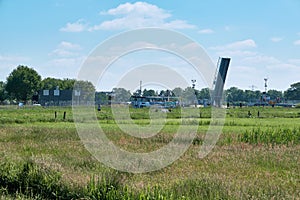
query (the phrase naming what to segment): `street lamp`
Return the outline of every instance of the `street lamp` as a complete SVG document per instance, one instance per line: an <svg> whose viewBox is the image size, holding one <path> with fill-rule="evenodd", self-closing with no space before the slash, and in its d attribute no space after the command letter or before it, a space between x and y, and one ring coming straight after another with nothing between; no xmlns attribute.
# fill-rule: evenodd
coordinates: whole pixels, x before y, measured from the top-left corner
<svg viewBox="0 0 300 200"><path fill-rule="evenodd" d="M196 80L194 79L191 80L192 84L192 88L195 89L195 86Z"/></svg>
<svg viewBox="0 0 300 200"><path fill-rule="evenodd" d="M196 80L194 79L191 80L192 84L192 87L194 91L195 97L194 104L195 102L195 107L197 107L197 96L196 92L195 87Z"/></svg>

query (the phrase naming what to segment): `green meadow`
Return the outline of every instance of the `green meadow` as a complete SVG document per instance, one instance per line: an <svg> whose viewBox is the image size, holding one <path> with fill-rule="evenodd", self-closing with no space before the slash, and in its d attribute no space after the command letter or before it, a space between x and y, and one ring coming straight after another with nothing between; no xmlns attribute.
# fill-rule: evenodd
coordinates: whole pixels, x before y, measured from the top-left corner
<svg viewBox="0 0 300 200"><path fill-rule="evenodd" d="M122 112L118 114L121 119L117 124L109 107L103 107L100 112L96 111L97 119L109 139L116 145L123 149L134 152L150 152L165 146L171 141L179 126L183 126L187 128L196 127L197 133L189 148L180 158L170 165L158 171L137 174L117 171L106 166L98 161L86 150L77 133L71 107L26 107L19 109L15 107L0 107L0 199L136 199L140 200L199 199L300 199L300 108L247 107L226 109L226 117L222 133L214 149L203 159L198 158L198 154L211 121L211 108L184 108L187 115L183 116L179 107L166 114L166 121L162 129L154 136L146 139L136 138L126 134L118 127L118 123L124 124L129 123L127 115L122 118ZM130 117L138 126L144 126L150 123L149 109L130 109ZM154 123L160 124L162 119L154 119Z"/></svg>

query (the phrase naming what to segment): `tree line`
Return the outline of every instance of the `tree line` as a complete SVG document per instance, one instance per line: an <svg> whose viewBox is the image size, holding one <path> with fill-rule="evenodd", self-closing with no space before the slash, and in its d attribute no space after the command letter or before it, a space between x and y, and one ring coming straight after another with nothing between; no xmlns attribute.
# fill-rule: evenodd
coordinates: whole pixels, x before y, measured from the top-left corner
<svg viewBox="0 0 300 200"><path fill-rule="evenodd" d="M49 78L42 79L40 75L33 69L26 66L20 65L10 73L5 82L0 81L0 103L6 100L11 101L18 101L27 102L40 90L52 90L58 88L61 90L73 90L76 86L82 90L95 91L95 87L90 81L78 81L74 79L65 79ZM111 94L115 97L115 101L120 102L125 102L129 100L131 96L148 96L171 97L181 97L187 100L196 99L210 99L211 92L209 88L195 89L191 87L188 87L184 89L178 87L171 90L166 90L156 91L152 89L145 89L142 91L138 90L132 93L130 91L123 88L114 88L110 95L96 91L96 98L106 102ZM258 90L243 90L236 87L232 87L224 91L226 101L231 102L254 102L262 98L263 94L273 100L300 100L300 81L291 85L286 91L270 90L265 94Z"/></svg>
<svg viewBox="0 0 300 200"><path fill-rule="evenodd" d="M290 88L284 92L272 89L267 91L267 93L262 92L258 90L243 90L236 87L232 87L224 91L225 98L227 102L236 103L238 102L251 103L262 101L266 101L265 97L273 101L282 102L289 100L300 100L300 82L298 83L292 84ZM157 97L181 97L183 101L190 101L194 99L203 100L210 100L213 93L209 88L203 88L199 90L191 87L188 87L184 89L178 87L172 90L164 90L156 91L152 89L144 89L143 91L137 90L131 94L130 91L123 88L114 88L111 94L114 94L116 102L126 102L132 96L139 96L150 97L148 96ZM108 100L108 97L105 97L105 93L101 95L99 92L98 96L101 97L102 101Z"/></svg>
<svg viewBox="0 0 300 200"><path fill-rule="evenodd" d="M27 66L20 65L10 73L6 80L6 82L0 81L0 104L7 100L8 101L24 102L25 103L31 100L33 96L38 94L38 91L43 90L52 90L56 89L63 90L72 90L76 87L86 91L95 91L95 88L91 82L87 81L83 81L72 79L60 79L48 77L43 80L41 77L34 69Z"/></svg>

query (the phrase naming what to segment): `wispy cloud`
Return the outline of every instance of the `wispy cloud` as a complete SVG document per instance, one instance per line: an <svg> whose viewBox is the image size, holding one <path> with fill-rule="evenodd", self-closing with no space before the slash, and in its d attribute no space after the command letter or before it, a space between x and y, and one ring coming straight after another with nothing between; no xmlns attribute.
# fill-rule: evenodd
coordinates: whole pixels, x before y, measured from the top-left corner
<svg viewBox="0 0 300 200"><path fill-rule="evenodd" d="M199 30L198 33L203 34L210 34L214 33L214 30L210 29L201 29L203 30Z"/></svg>
<svg viewBox="0 0 300 200"><path fill-rule="evenodd" d="M2 54L0 52L0 81L3 80L5 80L9 73L9 71L11 71L16 67L19 65L27 65L26 63L30 62L31 60L31 58L23 56L18 55Z"/></svg>
<svg viewBox="0 0 300 200"><path fill-rule="evenodd" d="M258 54L254 56L250 56L248 57L242 58L242 62L246 63L255 64L261 64L268 65L279 64L282 62L276 58L272 56L269 56L261 54Z"/></svg>
<svg viewBox="0 0 300 200"><path fill-rule="evenodd" d="M81 49L80 45L64 41L63 41L57 46L60 48L71 50L79 50Z"/></svg>
<svg viewBox="0 0 300 200"><path fill-rule="evenodd" d="M294 45L298 45L296 46L300 45L300 40L296 40L295 42L294 40Z"/></svg>
<svg viewBox="0 0 300 200"><path fill-rule="evenodd" d="M210 49L215 50L222 50L220 51L227 50L241 50L245 49L254 48L257 46L255 41L252 39L248 39L246 40L238 41L228 44L221 46L210 47Z"/></svg>
<svg viewBox="0 0 300 200"><path fill-rule="evenodd" d="M1 55L0 53L0 62L22 62L29 61L30 59L30 58L22 56L10 55Z"/></svg>
<svg viewBox="0 0 300 200"><path fill-rule="evenodd" d="M45 68L41 69L41 73L46 73L45 69L47 69L47 74L50 76L58 76L58 72L59 73L59 77L76 77L77 70L78 70L81 64L86 58L81 52L82 48L79 44L77 44L65 41L63 41L58 44L56 49L55 49L50 53L48 54L51 58L44 64Z"/></svg>
<svg viewBox="0 0 300 200"><path fill-rule="evenodd" d="M78 55L78 51L81 50L81 46L77 44L69 43L71 42L62 41L57 47L56 49L52 51L49 55L54 56L62 57L66 57L77 56Z"/></svg>
<svg viewBox="0 0 300 200"><path fill-rule="evenodd" d="M281 37L271 37L270 39L271 41L277 43L275 42L279 42L283 40L283 38Z"/></svg>
<svg viewBox="0 0 300 200"><path fill-rule="evenodd" d="M65 32L80 32L84 31L88 28L88 24L83 20L81 19L73 23L67 23L65 27L60 28L60 31Z"/></svg>
<svg viewBox="0 0 300 200"><path fill-rule="evenodd" d="M289 59L288 62L292 64L299 65L300 67L300 59Z"/></svg>
<svg viewBox="0 0 300 200"><path fill-rule="evenodd" d="M145 27L158 27L174 29L191 29L196 28L196 26L187 22L188 21L177 19L172 19L172 14L168 11L158 7L158 6L144 2L137 2L133 3L127 3L121 4L115 8L100 12L100 15L105 15L113 17L115 19L104 21L99 24L88 26L87 23L82 20L78 20L77 22L73 23L69 23L64 27L60 29L61 31L70 32L94 31L99 30L118 30L131 29Z"/></svg>
<svg viewBox="0 0 300 200"><path fill-rule="evenodd" d="M223 50L221 51L217 51L217 53L219 56L226 57L230 57L234 58L239 57L247 57L256 56L258 53L254 51L240 50Z"/></svg>

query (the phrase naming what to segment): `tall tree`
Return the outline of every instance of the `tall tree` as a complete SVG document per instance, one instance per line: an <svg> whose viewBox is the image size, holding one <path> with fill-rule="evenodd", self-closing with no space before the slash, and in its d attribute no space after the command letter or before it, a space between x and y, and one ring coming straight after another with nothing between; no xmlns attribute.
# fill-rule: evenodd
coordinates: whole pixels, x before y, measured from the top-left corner
<svg viewBox="0 0 300 200"><path fill-rule="evenodd" d="M132 94L135 96L142 96L142 91L139 89L138 89Z"/></svg>
<svg viewBox="0 0 300 200"><path fill-rule="evenodd" d="M210 96L210 92L209 88L204 88L200 90L197 94L197 98L200 99L210 99L211 97Z"/></svg>
<svg viewBox="0 0 300 200"><path fill-rule="evenodd" d="M1 81L0 82L0 103L4 101L4 99L5 101L7 97L5 89L5 83Z"/></svg>
<svg viewBox="0 0 300 200"><path fill-rule="evenodd" d="M84 102L87 101L94 101L95 99L95 92L96 90L94 85L89 81L77 80L79 81L75 81L74 87L73 89L77 91L80 91L80 100Z"/></svg>
<svg viewBox="0 0 300 200"><path fill-rule="evenodd" d="M292 84L290 88L286 91L284 92L284 96L286 99L293 100L300 100L300 82L299 82Z"/></svg>
<svg viewBox="0 0 300 200"><path fill-rule="evenodd" d="M130 101L131 94L130 91L123 88L113 88L114 100L115 102L119 103L123 102L127 102Z"/></svg>
<svg viewBox="0 0 300 200"><path fill-rule="evenodd" d="M66 79L60 80L62 79L52 78L49 77L42 80L42 89L51 90L56 89L56 87L59 87L60 90L72 90L74 86L75 82L75 80L73 79Z"/></svg>
<svg viewBox="0 0 300 200"><path fill-rule="evenodd" d="M72 90L74 87L74 85L76 81L75 79L70 79L66 78L68 79L63 79L62 81L62 85L60 87L61 89L66 90ZM90 86L93 84L89 83L90 84L91 84Z"/></svg>
<svg viewBox="0 0 300 200"><path fill-rule="evenodd" d="M233 102L244 101L244 91L240 89L239 89L236 87L232 87L227 90L225 92L226 97L228 102Z"/></svg>
<svg viewBox="0 0 300 200"><path fill-rule="evenodd" d="M144 97L149 96L156 96L156 92L152 89L146 90L148 89L144 89L143 92L143 96L146 96Z"/></svg>
<svg viewBox="0 0 300 200"><path fill-rule="evenodd" d="M26 102L27 100L31 99L32 95L40 89L41 85L41 76L33 69L26 66L24 66L20 65L10 73L10 74L7 78L7 83L5 88L8 94L11 99L15 99L18 101L22 101Z"/></svg>
<svg viewBox="0 0 300 200"><path fill-rule="evenodd" d="M95 99L97 104L103 104L101 105L108 104L109 100L109 94L108 94L105 92L95 92Z"/></svg>
<svg viewBox="0 0 300 200"><path fill-rule="evenodd" d="M261 92L257 90L256 91L250 90L245 90L243 93L243 97L242 101L241 99L238 101L253 102L257 102L261 97Z"/></svg>
<svg viewBox="0 0 300 200"><path fill-rule="evenodd" d="M183 89L179 87L177 87L173 89L172 92L174 95L174 96L178 97L182 97L183 95Z"/></svg>
<svg viewBox="0 0 300 200"><path fill-rule="evenodd" d="M184 89L183 94L183 101L189 104L194 104L197 100L196 94L195 93L195 89L192 88L192 87L188 87Z"/></svg>
<svg viewBox="0 0 300 200"><path fill-rule="evenodd" d="M62 89L61 87L62 85L62 81L60 79L52 78L49 77L42 80L42 89L47 90L52 90L57 88L55 87L60 87L58 88Z"/></svg>
<svg viewBox="0 0 300 200"><path fill-rule="evenodd" d="M270 98L272 100L281 99L283 97L283 93L281 91L275 90L269 90L267 93L267 94Z"/></svg>

